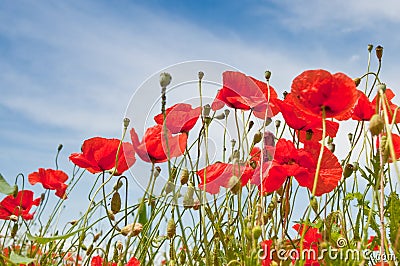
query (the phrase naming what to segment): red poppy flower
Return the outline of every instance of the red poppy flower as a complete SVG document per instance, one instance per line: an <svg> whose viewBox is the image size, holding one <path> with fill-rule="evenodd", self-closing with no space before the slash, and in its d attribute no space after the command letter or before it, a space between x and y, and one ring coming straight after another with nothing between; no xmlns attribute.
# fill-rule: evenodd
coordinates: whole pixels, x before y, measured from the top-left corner
<svg viewBox="0 0 400 266"><path fill-rule="evenodd" d="M359 96L356 104L353 110L352 114L352 118L353 120L362 121L369 121L371 117L375 114L375 104L371 103L368 98L362 91L358 90L357 89L358 96Z"/></svg>
<svg viewBox="0 0 400 266"><path fill-rule="evenodd" d="M69 159L78 166L87 170L92 173L97 173L114 169L116 160L117 151L121 141L117 139L108 139L100 137L95 137L84 141L81 149L82 153L74 153L70 155ZM127 142L123 142L118 154L117 169L116 173L113 175L120 175L132 166L136 160L132 144Z"/></svg>
<svg viewBox="0 0 400 266"><path fill-rule="evenodd" d="M199 187L206 190L209 194L218 194L220 190L220 187L230 188L236 184L235 180L231 178L240 178L242 186L246 185L253 175L254 174L254 170L251 166L247 165L230 164L218 162L201 169L197 173L200 179ZM204 181L204 176L206 178Z"/></svg>
<svg viewBox="0 0 400 266"><path fill-rule="evenodd" d="M29 190L22 190L18 192L16 197L9 195L3 199L0 203L0 219L9 220L11 215L21 216L25 220L29 220L33 219L33 213L29 213L33 205L34 206L38 206L40 203L40 198L33 199L33 192Z"/></svg>
<svg viewBox="0 0 400 266"><path fill-rule="evenodd" d="M398 106L393 103L392 104L392 100L395 96L395 95L391 89L387 88L385 92L386 97L388 102L389 107L388 110L388 114L389 122L392 122L395 111L397 110L396 116L394 120L395 123L400 123L400 111L399 106ZM376 102L378 98L378 96L376 96L372 101L372 105L376 106Z"/></svg>
<svg viewBox="0 0 400 266"><path fill-rule="evenodd" d="M67 181L68 177L66 173L60 170L56 170L50 169L39 168L38 172L34 172L28 175L28 177L29 183L33 185L37 183L41 183L45 189L55 190L56 191L55 195L61 198L66 198L65 192L68 186L63 182Z"/></svg>
<svg viewBox="0 0 400 266"><path fill-rule="evenodd" d="M125 266L140 266L140 261L134 257L132 257L127 263Z"/></svg>
<svg viewBox="0 0 400 266"><path fill-rule="evenodd" d="M261 81L255 79L239 72L229 71L223 72L223 87L219 90L215 99L212 105L212 109L215 111L221 109L225 104L233 108L245 110L254 109L255 116L264 119L265 114L268 105L269 107L267 116L270 117L279 112L278 107L274 104L274 100L278 97L272 86L269 86L269 106L268 103L268 85Z"/></svg>
<svg viewBox="0 0 400 266"><path fill-rule="evenodd" d="M100 256L94 256L93 258L92 256L91 264L89 265L94 266L117 266L117 263L113 262L108 262L108 264L106 264L103 262L103 258Z"/></svg>
<svg viewBox="0 0 400 266"><path fill-rule="evenodd" d="M342 73L331 74L327 71L319 69L321 70L307 70L302 73L293 80L292 87L293 100L298 107L304 111L321 116L322 106L325 106L326 117L331 117L338 118L349 111L355 104L357 97L356 87L354 81L346 75Z"/></svg>
<svg viewBox="0 0 400 266"><path fill-rule="evenodd" d="M322 117L320 116L312 115L304 111L297 106L294 102L293 96L290 92L286 97L284 101L278 100L277 99L276 103L279 107L282 114L288 126L296 130L299 135L299 140L304 143L306 140L319 141L322 139ZM339 126L337 122L326 120L326 130L327 135L333 138L336 136Z"/></svg>
<svg viewBox="0 0 400 266"><path fill-rule="evenodd" d="M179 103L174 105L166 110L166 125L169 131L173 134L185 132L189 132L193 128L197 121L201 113L201 107L194 108L193 110L191 104ZM154 119L157 124L162 125L164 120L162 113L154 117Z"/></svg>
<svg viewBox="0 0 400 266"><path fill-rule="evenodd" d="M323 194L330 192L337 187L338 183L341 179L343 170L337 158L328 148L324 147L320 170L317 184L316 189L315 196L320 196ZM307 166L311 174L307 179L297 178L297 180L301 186L307 187L312 192L313 187L316 168L320 150L321 144L314 142L305 142L304 150L313 158L313 165Z"/></svg>
<svg viewBox="0 0 400 266"><path fill-rule="evenodd" d="M133 128L132 128L130 132L134 150L143 161L148 162L159 163L164 162L168 160L168 152L166 140L164 134L163 125L157 125L147 129L142 141L140 142L137 134ZM187 142L187 134L183 133L172 136L171 132L167 131L167 135L169 151L170 158L178 157L183 154L186 148Z"/></svg>

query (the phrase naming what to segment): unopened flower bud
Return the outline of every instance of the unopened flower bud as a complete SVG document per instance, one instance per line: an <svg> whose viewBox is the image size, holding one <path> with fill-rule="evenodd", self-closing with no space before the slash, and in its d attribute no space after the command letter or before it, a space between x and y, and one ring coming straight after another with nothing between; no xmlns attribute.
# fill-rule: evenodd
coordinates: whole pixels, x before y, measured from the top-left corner
<svg viewBox="0 0 400 266"><path fill-rule="evenodd" d="M225 115L226 114L222 113L213 117L216 119L221 120L225 119Z"/></svg>
<svg viewBox="0 0 400 266"><path fill-rule="evenodd" d="M351 176L354 170L354 166L353 165L348 163L345 167L343 173L344 178L347 178Z"/></svg>
<svg viewBox="0 0 400 266"><path fill-rule="evenodd" d="M229 116L230 110L226 109L225 108L224 113L226 118Z"/></svg>
<svg viewBox="0 0 400 266"><path fill-rule="evenodd" d="M275 127L278 128L280 127L281 123L281 121L280 120L276 120L275 123Z"/></svg>
<svg viewBox="0 0 400 266"><path fill-rule="evenodd" d="M228 183L228 187L229 187L231 192L236 195L237 194L238 194L241 189L242 188L240 179L236 176L232 176L229 181Z"/></svg>
<svg viewBox="0 0 400 266"><path fill-rule="evenodd" d="M78 221L79 220L77 220L73 220L69 222L73 227Z"/></svg>
<svg viewBox="0 0 400 266"><path fill-rule="evenodd" d="M211 109L211 106L208 104L207 104L203 106L203 116L205 117L209 117Z"/></svg>
<svg viewBox="0 0 400 266"><path fill-rule="evenodd" d="M165 72L160 74L160 85L162 88L166 88L170 83L172 79L171 75L168 73Z"/></svg>
<svg viewBox="0 0 400 266"><path fill-rule="evenodd" d="M359 163L357 162L353 162L353 171L356 172L357 171L359 167Z"/></svg>
<svg viewBox="0 0 400 266"><path fill-rule="evenodd" d="M255 144L259 143L262 139L262 133L258 131L257 134L256 132L253 138L253 144Z"/></svg>
<svg viewBox="0 0 400 266"><path fill-rule="evenodd" d="M375 114L371 117L369 125L369 129L372 135L375 136L379 135L383 129L384 127L384 122L380 116L381 115Z"/></svg>
<svg viewBox="0 0 400 266"><path fill-rule="evenodd" d="M333 143L329 143L328 142L327 147L333 154L335 151L335 144Z"/></svg>
<svg viewBox="0 0 400 266"><path fill-rule="evenodd" d="M316 214L317 212L318 214L318 210L319 208L317 199L315 197L311 197L310 201L310 205Z"/></svg>
<svg viewBox="0 0 400 266"><path fill-rule="evenodd" d="M359 78L354 78L353 80L356 86L357 88L361 82L361 79Z"/></svg>
<svg viewBox="0 0 400 266"><path fill-rule="evenodd" d="M381 61L383 54L383 47L379 45L375 48L376 54L376 55L379 61Z"/></svg>
<svg viewBox="0 0 400 266"><path fill-rule="evenodd" d="M167 194L171 193L174 189L175 188L175 184L173 182L169 181L168 181L165 186L165 193Z"/></svg>
<svg viewBox="0 0 400 266"><path fill-rule="evenodd" d="M128 128L128 127L130 123L130 119L128 118L124 118L123 122L124 128Z"/></svg>
<svg viewBox="0 0 400 266"><path fill-rule="evenodd" d="M236 143L236 140L235 139L231 139L231 143L232 147L234 147Z"/></svg>
<svg viewBox="0 0 400 266"><path fill-rule="evenodd" d="M93 242L95 242L101 237L102 233L102 231L100 231L100 232L94 235Z"/></svg>
<svg viewBox="0 0 400 266"><path fill-rule="evenodd" d="M204 72L200 71L199 70L198 75L199 80L202 80L204 76Z"/></svg>
<svg viewBox="0 0 400 266"><path fill-rule="evenodd" d="M350 142L351 144L353 139L353 134L352 133L348 133L348 138Z"/></svg>
<svg viewBox="0 0 400 266"><path fill-rule="evenodd" d="M154 177L157 178L161 172L161 167L160 166L156 166L154 170Z"/></svg>
<svg viewBox="0 0 400 266"><path fill-rule="evenodd" d="M381 83L377 85L378 92L381 91L384 93L385 93L386 89L386 84L382 83Z"/></svg>
<svg viewBox="0 0 400 266"><path fill-rule="evenodd" d="M18 221L18 216L14 215L10 215L9 218L11 221L16 222Z"/></svg>
<svg viewBox="0 0 400 266"><path fill-rule="evenodd" d="M183 201L183 205L185 209L192 208L194 205L194 197L193 199L194 193L194 188L192 184L189 184L188 189L185 195L184 196Z"/></svg>
<svg viewBox="0 0 400 266"><path fill-rule="evenodd" d="M251 130L254 125L254 122L252 121L250 121L248 127L248 132Z"/></svg>
<svg viewBox="0 0 400 266"><path fill-rule="evenodd" d="M114 192L114 193L112 197L111 204L111 210L113 214L115 214L119 212L121 208L121 199L120 195L118 191Z"/></svg>
<svg viewBox="0 0 400 266"><path fill-rule="evenodd" d="M93 250L93 244L92 244L87 248L86 253L86 255L90 255Z"/></svg>
<svg viewBox="0 0 400 266"><path fill-rule="evenodd" d="M59 153L62 149L63 147L63 144L59 144L57 149Z"/></svg>
<svg viewBox="0 0 400 266"><path fill-rule="evenodd" d="M271 76L271 71L265 71L265 78L268 82Z"/></svg>
<svg viewBox="0 0 400 266"><path fill-rule="evenodd" d="M168 221L167 226L167 234L168 238L173 238L175 236L176 232L176 226L174 220L172 218Z"/></svg>
<svg viewBox="0 0 400 266"><path fill-rule="evenodd" d="M114 185L113 188L113 190L118 191L123 185L123 184L122 180L118 180Z"/></svg>
<svg viewBox="0 0 400 266"><path fill-rule="evenodd" d="M115 216L113 212L111 210L107 210L107 215L110 220L114 221L115 220Z"/></svg>
<svg viewBox="0 0 400 266"><path fill-rule="evenodd" d="M121 229L121 234L125 236L129 236L133 237L138 235L143 229L143 228L142 224L138 223L131 223L133 224L129 224Z"/></svg>
<svg viewBox="0 0 400 266"><path fill-rule="evenodd" d="M373 48L373 45L372 44L368 44L368 48L367 48L369 52L371 52Z"/></svg>
<svg viewBox="0 0 400 266"><path fill-rule="evenodd" d="M187 184L187 183L189 179L189 173L188 168L187 170L186 168L182 170L181 178L180 179L181 185L183 185Z"/></svg>
<svg viewBox="0 0 400 266"><path fill-rule="evenodd" d="M262 230L261 226L257 225L258 226L253 227L252 232L253 239L257 240L261 235L262 234Z"/></svg>
<svg viewBox="0 0 400 266"><path fill-rule="evenodd" d="M18 228L18 223L14 223L14 224L11 231L11 238L14 238L16 236L19 226Z"/></svg>
<svg viewBox="0 0 400 266"><path fill-rule="evenodd" d="M120 251L122 251L123 247L123 244L119 239L116 244L116 248Z"/></svg>

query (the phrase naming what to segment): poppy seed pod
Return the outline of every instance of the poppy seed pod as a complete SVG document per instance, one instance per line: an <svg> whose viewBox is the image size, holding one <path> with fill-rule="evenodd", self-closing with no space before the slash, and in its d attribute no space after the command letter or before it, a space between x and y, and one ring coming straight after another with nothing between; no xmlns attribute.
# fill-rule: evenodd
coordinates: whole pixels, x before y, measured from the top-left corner
<svg viewBox="0 0 400 266"><path fill-rule="evenodd" d="M369 129L372 135L375 136L379 135L383 129L384 127L384 122L380 116L381 115L375 114L371 117L369 125Z"/></svg>
<svg viewBox="0 0 400 266"><path fill-rule="evenodd" d="M159 166L155 167L154 172L154 177L157 178L161 172L161 168L162 167Z"/></svg>
<svg viewBox="0 0 400 266"><path fill-rule="evenodd" d="M111 204L111 210L113 214L115 214L119 212L121 208L121 198L119 192L116 191L113 195L112 197Z"/></svg>
<svg viewBox="0 0 400 266"><path fill-rule="evenodd" d="M233 194L237 195L241 189L242 188L241 181L237 176L232 176L230 180L229 181L228 187L230 187L230 190Z"/></svg>
<svg viewBox="0 0 400 266"><path fill-rule="evenodd" d="M128 128L128 127L130 123L130 119L128 118L124 118L123 122L124 126L124 128Z"/></svg>
<svg viewBox="0 0 400 266"><path fill-rule="evenodd" d="M268 81L270 78L272 73L270 72L272 71L265 71L265 79Z"/></svg>
<svg viewBox="0 0 400 266"><path fill-rule="evenodd" d="M253 139L253 144L255 144L259 143L262 139L262 133L258 131L254 136Z"/></svg>
<svg viewBox="0 0 400 266"><path fill-rule="evenodd" d="M174 220L172 218L168 221L167 226L167 234L168 238L173 238L175 236L176 232L176 226Z"/></svg>
<svg viewBox="0 0 400 266"><path fill-rule="evenodd" d="M199 80L202 80L204 76L204 72L200 71L199 70L198 75Z"/></svg>
<svg viewBox="0 0 400 266"><path fill-rule="evenodd" d="M375 48L376 54L376 55L379 61L381 61L383 54L383 47L379 45Z"/></svg>
<svg viewBox="0 0 400 266"><path fill-rule="evenodd" d="M226 109L225 108L224 113L226 118L229 116L230 112L230 110Z"/></svg>
<svg viewBox="0 0 400 266"><path fill-rule="evenodd" d="M344 178L347 178L351 176L354 171L354 167L353 165L348 163L345 167L343 173Z"/></svg>
<svg viewBox="0 0 400 266"><path fill-rule="evenodd" d="M168 73L165 72L160 74L160 85L162 88L166 88L170 83L172 79L171 75Z"/></svg>

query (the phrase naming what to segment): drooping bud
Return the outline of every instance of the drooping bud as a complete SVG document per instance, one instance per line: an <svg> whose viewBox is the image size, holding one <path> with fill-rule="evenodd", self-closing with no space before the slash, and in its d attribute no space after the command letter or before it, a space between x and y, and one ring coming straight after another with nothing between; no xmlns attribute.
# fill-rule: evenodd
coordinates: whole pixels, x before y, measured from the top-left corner
<svg viewBox="0 0 400 266"><path fill-rule="evenodd" d="M113 212L111 210L107 210L107 215L110 220L114 221L115 220L115 216Z"/></svg>
<svg viewBox="0 0 400 266"><path fill-rule="evenodd" d="M336 147L334 143L329 143L328 142L327 147L333 154L335 151L335 147Z"/></svg>
<svg viewBox="0 0 400 266"><path fill-rule="evenodd" d="M175 184L173 182L169 181L167 181L167 183L165 185L165 193L167 194L171 193L174 189L175 188Z"/></svg>
<svg viewBox="0 0 400 266"><path fill-rule="evenodd" d="M315 197L311 197L310 201L310 205L315 213L318 214L318 210L319 208L317 199Z"/></svg>
<svg viewBox="0 0 400 266"><path fill-rule="evenodd" d="M100 231L100 232L94 235L93 242L95 242L101 237L102 233L102 231Z"/></svg>
<svg viewBox="0 0 400 266"><path fill-rule="evenodd" d="M202 80L204 76L204 72L200 71L199 70L198 75L199 80Z"/></svg>
<svg viewBox="0 0 400 266"><path fill-rule="evenodd" d="M280 120L276 120L275 122L275 126L278 130L279 126L280 128L281 122Z"/></svg>
<svg viewBox="0 0 400 266"><path fill-rule="evenodd" d="M354 166L352 164L348 163L345 167L343 173L344 178L347 178L351 176L354 171Z"/></svg>
<svg viewBox="0 0 400 266"><path fill-rule="evenodd" d="M124 118L123 122L124 128L128 128L128 127L130 123L130 119L128 118Z"/></svg>
<svg viewBox="0 0 400 266"><path fill-rule="evenodd" d="M133 237L138 235L143 229L143 228L142 224L138 223L131 223L133 224L129 224L121 229L121 234L125 236L129 236Z"/></svg>
<svg viewBox="0 0 400 266"><path fill-rule="evenodd" d="M369 125L369 129L372 135L375 136L379 135L383 129L384 127L384 122L380 116L381 115L375 114L371 117Z"/></svg>
<svg viewBox="0 0 400 266"><path fill-rule="evenodd" d="M253 143L254 145L258 143L262 140L262 134L259 130L258 132L256 132L253 138Z"/></svg>
<svg viewBox="0 0 400 266"><path fill-rule="evenodd" d="M156 166L154 170L154 177L156 178L160 175L161 171L161 167L160 166Z"/></svg>
<svg viewBox="0 0 400 266"><path fill-rule="evenodd" d="M111 210L113 214L115 214L119 212L121 208L121 199L120 195L118 191L115 191L112 197L111 204Z"/></svg>
<svg viewBox="0 0 400 266"><path fill-rule="evenodd" d="M176 226L174 221L172 218L168 221L167 226L167 235L169 239L170 237L170 239L174 237L176 233Z"/></svg>
<svg viewBox="0 0 400 266"><path fill-rule="evenodd" d="M224 112L226 118L228 118L230 111L231 110L225 109Z"/></svg>
<svg viewBox="0 0 400 266"><path fill-rule="evenodd" d="M122 251L123 247L123 244L119 239L116 244L116 248L120 251Z"/></svg>
<svg viewBox="0 0 400 266"><path fill-rule="evenodd" d="M376 55L379 61L381 61L383 54L383 47L380 45L379 45L375 48L376 54Z"/></svg>
<svg viewBox="0 0 400 266"><path fill-rule="evenodd" d="M186 259L186 253L184 249L183 248L179 254L179 259L180 265L185 265Z"/></svg>
<svg viewBox="0 0 400 266"><path fill-rule="evenodd" d="M268 82L270 78L272 73L270 72L272 71L265 71L265 78Z"/></svg>
<svg viewBox="0 0 400 266"><path fill-rule="evenodd" d="M248 132L251 130L254 125L254 121L250 121L248 127Z"/></svg>
<svg viewBox="0 0 400 266"><path fill-rule="evenodd" d="M189 173L188 168L187 170L186 168L182 170L181 178L180 179L181 185L183 185L187 184L187 183L189 179Z"/></svg>
<svg viewBox="0 0 400 266"><path fill-rule="evenodd" d="M225 119L225 114L223 113L220 114L213 117L218 120L222 120Z"/></svg>
<svg viewBox="0 0 400 266"><path fill-rule="evenodd" d="M123 184L122 180L118 180L114 185L113 188L113 190L118 191L123 185Z"/></svg>
<svg viewBox="0 0 400 266"><path fill-rule="evenodd" d="M361 79L359 78L354 78L353 80L356 86L357 88L361 82Z"/></svg>
<svg viewBox="0 0 400 266"><path fill-rule="evenodd" d="M93 244L92 244L87 248L86 253L86 255L90 255L93 250L94 246L93 248Z"/></svg>
<svg viewBox="0 0 400 266"><path fill-rule="evenodd" d="M18 229L19 228L18 223L14 223L14 224L11 231L11 238L14 238L16 236Z"/></svg>
<svg viewBox="0 0 400 266"><path fill-rule="evenodd" d="M188 189L185 195L184 194L183 203L184 208L192 208L194 205L194 197L193 199L194 193L194 187L190 182L188 185Z"/></svg>
<svg viewBox="0 0 400 266"><path fill-rule="evenodd" d="M350 142L351 144L353 139L353 134L352 133L348 133L348 138Z"/></svg>
<svg viewBox="0 0 400 266"><path fill-rule="evenodd" d="M261 235L262 234L262 230L261 226L257 225L258 226L253 227L252 232L253 239L257 240Z"/></svg>
<svg viewBox="0 0 400 266"><path fill-rule="evenodd" d="M63 144L59 144L57 149L59 153L62 149L63 147Z"/></svg>
<svg viewBox="0 0 400 266"><path fill-rule="evenodd" d="M160 85L162 88L166 88L170 83L172 79L171 75L168 73L164 72L160 74Z"/></svg>
<svg viewBox="0 0 400 266"><path fill-rule="evenodd" d="M372 44L368 44L368 51L371 52L373 48L373 45Z"/></svg>

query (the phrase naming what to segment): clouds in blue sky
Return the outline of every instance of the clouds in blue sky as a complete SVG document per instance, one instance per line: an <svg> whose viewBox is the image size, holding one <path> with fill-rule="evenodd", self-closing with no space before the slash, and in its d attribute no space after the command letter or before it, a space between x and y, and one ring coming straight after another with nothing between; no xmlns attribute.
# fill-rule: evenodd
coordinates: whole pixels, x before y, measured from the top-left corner
<svg viewBox="0 0 400 266"><path fill-rule="evenodd" d="M50 2L28 1L21 2L7 1L0 2L0 117L2 127L0 133L0 170L10 181L20 170L26 174L40 167L53 167L54 154L59 143L65 144L64 158L61 163L66 169L70 167L66 158L69 153L78 151L83 140L92 136L119 137L125 109L132 94L146 78L171 64L198 59L219 61L233 66L261 79L266 68L273 72L272 84L281 92L289 89L292 78L305 69L314 68L324 68L335 72L342 71L354 76L363 73L366 67L366 48L368 43L381 44L385 47L383 79L396 90L400 40L398 32L400 21L400 4L389 0L381 1L322 1L315 0L307 1L158 1L143 1L54 1Z"/></svg>

